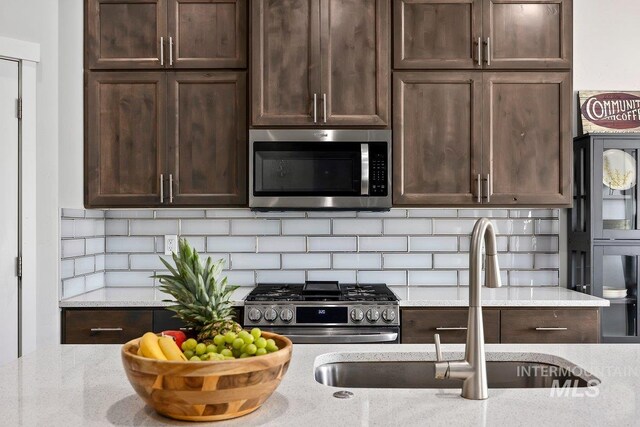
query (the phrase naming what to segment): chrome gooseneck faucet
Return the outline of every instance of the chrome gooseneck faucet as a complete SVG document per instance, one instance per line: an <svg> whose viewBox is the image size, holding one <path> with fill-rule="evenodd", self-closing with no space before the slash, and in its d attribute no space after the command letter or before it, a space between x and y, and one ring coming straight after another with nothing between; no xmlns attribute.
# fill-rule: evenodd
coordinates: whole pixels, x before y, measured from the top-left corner
<svg viewBox="0 0 640 427"><path fill-rule="evenodd" d="M484 241L486 255L485 270L485 286L492 288L501 287L500 269L498 263L496 239L493 224L485 217L476 222L472 234L470 250L469 310L467 336L464 360L444 361L441 354L439 334L435 334L437 361L435 365L435 378L440 379L458 379L463 380L461 396L467 399L480 400L488 399L488 393L481 298L482 245Z"/></svg>

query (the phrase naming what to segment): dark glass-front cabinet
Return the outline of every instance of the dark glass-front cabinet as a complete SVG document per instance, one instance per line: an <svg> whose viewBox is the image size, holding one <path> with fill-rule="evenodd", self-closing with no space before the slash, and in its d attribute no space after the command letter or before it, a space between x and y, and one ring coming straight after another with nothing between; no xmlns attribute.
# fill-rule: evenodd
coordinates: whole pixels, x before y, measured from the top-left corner
<svg viewBox="0 0 640 427"><path fill-rule="evenodd" d="M573 206L569 213L570 221L568 237L569 267L569 283L575 290L608 299L611 305L602 309L601 322L602 342L640 342L637 328L638 310L637 300L639 276L640 240L638 165L640 157L640 135L620 134L591 134L574 139L574 181Z"/></svg>

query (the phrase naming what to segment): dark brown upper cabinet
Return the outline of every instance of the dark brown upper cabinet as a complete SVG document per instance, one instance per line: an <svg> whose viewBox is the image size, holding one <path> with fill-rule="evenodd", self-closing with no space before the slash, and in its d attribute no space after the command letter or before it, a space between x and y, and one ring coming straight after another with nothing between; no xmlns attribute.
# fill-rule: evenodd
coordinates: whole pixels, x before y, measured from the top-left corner
<svg viewBox="0 0 640 427"><path fill-rule="evenodd" d="M155 69L178 68L246 68L246 42L247 24L246 19L247 7L246 0L88 0L87 7L86 60L88 69Z"/></svg>
<svg viewBox="0 0 640 427"><path fill-rule="evenodd" d="M175 72L168 75L168 102L169 106L168 135L169 204L182 206L229 205L242 205L246 203L246 159L247 155L246 122L246 72L221 72L215 73L193 72Z"/></svg>
<svg viewBox="0 0 640 427"><path fill-rule="evenodd" d="M571 197L571 102L570 72L489 72L473 71L431 72L394 72L394 205L413 206L451 205L456 206L489 205L505 206L517 205L567 206Z"/></svg>
<svg viewBox="0 0 640 427"><path fill-rule="evenodd" d="M169 72L111 71L88 73L87 102L87 118L85 144L85 206L89 208L117 207L241 206L246 203L246 72Z"/></svg>
<svg viewBox="0 0 640 427"><path fill-rule="evenodd" d="M396 0L394 20L394 67L400 69L435 69L439 68L462 69L570 69L572 62L572 0Z"/></svg>
<svg viewBox="0 0 640 427"><path fill-rule="evenodd" d="M298 0L256 0L252 6L252 126L366 126L389 127L389 99L390 47L389 38L390 16L390 2L382 0L352 1L344 0L322 0L318 1Z"/></svg>

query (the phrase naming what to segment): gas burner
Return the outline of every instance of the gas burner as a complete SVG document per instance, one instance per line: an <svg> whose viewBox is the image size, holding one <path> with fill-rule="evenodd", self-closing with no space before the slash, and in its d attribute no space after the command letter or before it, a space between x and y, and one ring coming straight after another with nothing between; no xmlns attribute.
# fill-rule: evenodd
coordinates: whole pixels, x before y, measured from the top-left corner
<svg viewBox="0 0 640 427"><path fill-rule="evenodd" d="M247 301L322 301L326 302L353 301L378 301L382 302L387 301L398 301L395 295L385 284L338 284L338 282L308 282L304 284L260 284L254 288L246 298Z"/></svg>

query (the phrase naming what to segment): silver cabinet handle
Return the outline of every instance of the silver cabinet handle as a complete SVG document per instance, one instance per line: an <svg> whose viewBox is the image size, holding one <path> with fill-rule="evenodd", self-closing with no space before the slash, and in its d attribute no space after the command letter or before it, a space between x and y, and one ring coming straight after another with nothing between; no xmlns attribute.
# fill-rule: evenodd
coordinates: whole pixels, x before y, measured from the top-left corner
<svg viewBox="0 0 640 427"><path fill-rule="evenodd" d="M169 203L172 204L173 202L173 178L172 174L169 174Z"/></svg>
<svg viewBox="0 0 640 427"><path fill-rule="evenodd" d="M164 66L164 37L161 36L160 39L160 65L163 66Z"/></svg>
<svg viewBox="0 0 640 427"><path fill-rule="evenodd" d="M565 331L569 329L566 327L536 327L535 330L538 331Z"/></svg>
<svg viewBox="0 0 640 427"><path fill-rule="evenodd" d="M468 330L468 328L466 327L436 327L436 330L439 331L459 331Z"/></svg>
<svg viewBox="0 0 640 427"><path fill-rule="evenodd" d="M369 165L370 161L369 156L369 145L366 143L362 143L361 146L361 195L369 195Z"/></svg>
<svg viewBox="0 0 640 427"><path fill-rule="evenodd" d="M491 176L492 175L488 174L486 176L486 184L487 182L486 189L486 195L487 203L490 203L491 199L492 188L491 187Z"/></svg>
<svg viewBox="0 0 640 427"><path fill-rule="evenodd" d="M317 95L315 92L313 95L313 122L316 123L317 123Z"/></svg>
<svg viewBox="0 0 640 427"><path fill-rule="evenodd" d="M160 174L160 203L163 204L164 202L164 175L162 174Z"/></svg>
<svg viewBox="0 0 640 427"><path fill-rule="evenodd" d="M169 40L169 65L173 65L173 39L170 35Z"/></svg>
<svg viewBox="0 0 640 427"><path fill-rule="evenodd" d="M477 64L480 68L482 65L482 46L483 48L482 38L480 37L478 37L477 45Z"/></svg>
<svg viewBox="0 0 640 427"><path fill-rule="evenodd" d="M324 123L327 123L327 96L325 92L323 95L323 101L324 119Z"/></svg>
<svg viewBox="0 0 640 427"><path fill-rule="evenodd" d="M489 37L487 37L486 46L487 46L487 50L486 61L488 66L492 65L491 64L491 56L492 52L491 47L491 38Z"/></svg>
<svg viewBox="0 0 640 427"><path fill-rule="evenodd" d="M477 174L477 202L478 204L482 203L482 185L481 174Z"/></svg>
<svg viewBox="0 0 640 427"><path fill-rule="evenodd" d="M89 330L93 333L106 332L119 332L123 331L123 328L121 327L98 327L96 328L92 328Z"/></svg>

